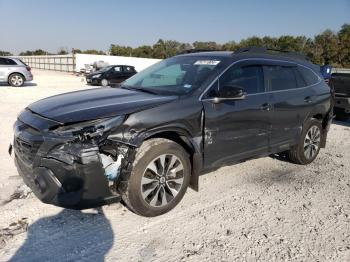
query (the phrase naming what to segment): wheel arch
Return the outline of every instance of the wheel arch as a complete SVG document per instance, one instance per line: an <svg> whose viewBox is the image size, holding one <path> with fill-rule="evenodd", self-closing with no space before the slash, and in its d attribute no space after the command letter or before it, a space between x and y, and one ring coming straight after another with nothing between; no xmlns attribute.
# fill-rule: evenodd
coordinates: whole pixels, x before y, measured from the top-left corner
<svg viewBox="0 0 350 262"><path fill-rule="evenodd" d="M333 118L332 111L331 109L329 112L322 113L318 112L311 112L305 119L303 123L303 127L310 119L315 119L321 122L323 134L321 144L321 148L324 148L326 144L328 130L329 128L329 124Z"/></svg>
<svg viewBox="0 0 350 262"><path fill-rule="evenodd" d="M7 78L8 84L10 81L10 77L15 74L19 74L20 75L24 78L24 81L26 81L26 78L23 73L15 71L10 73L9 74Z"/></svg>
<svg viewBox="0 0 350 262"><path fill-rule="evenodd" d="M189 154L190 158L191 168L191 173L190 186L193 190L198 191L198 185L199 175L202 168L202 162L203 164L202 155L199 146L195 141L195 139L191 136L189 132L181 128L175 128L167 129L158 130L153 132L149 132L143 141L156 138L162 138L170 140L178 144L185 149L185 151Z"/></svg>

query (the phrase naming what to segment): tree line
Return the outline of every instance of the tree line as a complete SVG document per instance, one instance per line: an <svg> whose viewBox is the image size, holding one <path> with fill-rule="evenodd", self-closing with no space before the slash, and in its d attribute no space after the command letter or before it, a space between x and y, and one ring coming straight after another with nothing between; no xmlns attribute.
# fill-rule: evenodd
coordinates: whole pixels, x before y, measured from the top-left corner
<svg viewBox="0 0 350 262"><path fill-rule="evenodd" d="M87 50L73 49L72 52L77 53L102 55L106 54L118 56L128 56L148 58L157 58L162 59L170 57L187 50L192 49L219 50L234 51L241 48L253 46L258 47L264 47L278 50L300 52L305 54L313 63L320 64L330 64L334 66L350 67L350 24L344 24L338 32L334 32L330 30L326 30L312 38L308 38L304 36L297 36L285 35L278 37L259 37L255 36L244 39L238 42L232 41L222 44L217 43L213 41L203 42L197 41L193 43L183 43L176 41L159 39L154 45L144 45L134 48L129 46L125 46L114 44L111 45L108 52L93 49ZM39 48L38 50L21 52L20 55L46 55L51 54ZM56 54L68 54L68 48L60 48ZM0 51L0 55L12 55L10 52Z"/></svg>
<svg viewBox="0 0 350 262"><path fill-rule="evenodd" d="M243 48L252 46L287 51L299 52L305 54L313 63L320 64L330 64L334 66L350 67L350 24L344 24L338 32L334 32L330 30L326 30L312 38L308 38L304 36L294 36L286 35L278 37L259 37L255 36L243 39L239 42L231 41L223 44L219 44L213 41L205 42L183 43L172 40L159 40L153 46L145 45L134 48L129 46L111 45L109 52L112 55L140 57L151 58L157 58L162 59L170 57L189 49L217 50L230 51L234 51Z"/></svg>

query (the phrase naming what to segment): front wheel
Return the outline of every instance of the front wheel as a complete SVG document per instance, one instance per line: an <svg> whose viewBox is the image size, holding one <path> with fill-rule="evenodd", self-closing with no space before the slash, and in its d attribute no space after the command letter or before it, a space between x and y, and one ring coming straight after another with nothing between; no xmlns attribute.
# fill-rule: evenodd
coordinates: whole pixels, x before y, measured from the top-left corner
<svg viewBox="0 0 350 262"><path fill-rule="evenodd" d="M101 81L101 85L105 87L109 85L109 83L107 79L102 79Z"/></svg>
<svg viewBox="0 0 350 262"><path fill-rule="evenodd" d="M165 213L171 210L180 202L186 191L190 180L191 167L188 154L180 145L170 140L164 139L151 139L144 142L137 151L134 162L132 164L132 169L130 177L127 183L127 188L122 194L123 201L129 209L138 214L149 217L157 216Z"/></svg>
<svg viewBox="0 0 350 262"><path fill-rule="evenodd" d="M289 151L288 150L288 155L290 160L295 163L304 165L313 162L317 156L319 152L321 143L323 136L323 130L320 121L315 119L311 119L304 125L302 133L300 137L298 145Z"/></svg>

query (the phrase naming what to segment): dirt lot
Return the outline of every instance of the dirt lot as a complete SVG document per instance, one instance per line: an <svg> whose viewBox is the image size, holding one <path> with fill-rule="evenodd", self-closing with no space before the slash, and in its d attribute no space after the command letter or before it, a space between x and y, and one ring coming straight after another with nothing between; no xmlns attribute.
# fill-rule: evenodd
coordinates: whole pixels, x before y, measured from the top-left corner
<svg viewBox="0 0 350 262"><path fill-rule="evenodd" d="M7 155L7 148L12 136L12 125L21 109L33 101L55 94L79 89L87 88L81 78L62 73L47 72L35 70L33 83L21 88L13 88L1 85L0 108L1 122L0 151L0 200L1 204L0 227L0 261L6 261L11 258L15 261L100 261L104 259L110 261L280 261L350 261L350 123L338 122L332 125L326 149L322 150L316 161L308 166L300 166L270 158L255 160L231 167L225 167L200 178L200 193L189 190L180 204L170 213L154 218L145 218L135 215L119 204L104 207L100 210L74 211L63 209L40 203L22 183L16 172L12 159Z"/></svg>

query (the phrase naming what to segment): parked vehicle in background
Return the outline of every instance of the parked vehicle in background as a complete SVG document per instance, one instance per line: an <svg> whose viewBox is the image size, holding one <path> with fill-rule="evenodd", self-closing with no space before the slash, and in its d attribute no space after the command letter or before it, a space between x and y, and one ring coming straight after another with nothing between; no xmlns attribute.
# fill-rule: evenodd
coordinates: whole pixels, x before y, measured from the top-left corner
<svg viewBox="0 0 350 262"><path fill-rule="evenodd" d="M134 67L133 66L125 65L111 65L103 68L99 70L89 74L86 76L86 80L88 84L95 85L107 86L119 84L127 79L137 73Z"/></svg>
<svg viewBox="0 0 350 262"><path fill-rule="evenodd" d="M333 117L331 89L322 78L319 68L299 55L271 52L264 49L247 49L234 52L203 52L178 55L155 64L123 82L119 88L91 89L54 96L35 102L22 111L14 125L13 151L17 169L25 182L42 202L69 208L86 208L123 200L130 210L144 216L156 216L168 212L180 202L189 186L198 191L198 176L226 165L279 153L297 164L304 165L311 163L326 144L327 134Z"/></svg>
<svg viewBox="0 0 350 262"><path fill-rule="evenodd" d="M33 76L31 73L31 68L22 61L20 59L7 57L0 57L0 82L6 82L12 86L17 87L23 86L24 82L33 80Z"/></svg>
<svg viewBox="0 0 350 262"><path fill-rule="evenodd" d="M334 111L337 119L342 120L348 120L350 117L350 69L334 69L332 75L330 82L331 87L334 89L335 102L334 105Z"/></svg>

